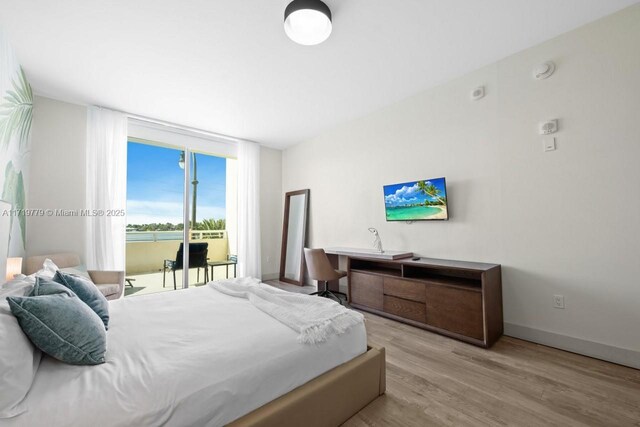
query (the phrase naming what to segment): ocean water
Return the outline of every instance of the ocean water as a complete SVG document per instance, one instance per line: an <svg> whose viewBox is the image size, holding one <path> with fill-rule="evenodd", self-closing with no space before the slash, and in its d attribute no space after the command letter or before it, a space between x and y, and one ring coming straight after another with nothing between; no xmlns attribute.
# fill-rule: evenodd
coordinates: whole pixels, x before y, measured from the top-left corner
<svg viewBox="0 0 640 427"><path fill-rule="evenodd" d="M429 207L422 206L404 207L401 206L397 207L386 207L386 216L387 220L403 220L407 221L427 219L441 212L439 208L429 206Z"/></svg>
<svg viewBox="0 0 640 427"><path fill-rule="evenodd" d="M171 231L169 232L130 232L126 233L126 241L129 242L157 241L166 240L176 240L183 241L183 231Z"/></svg>

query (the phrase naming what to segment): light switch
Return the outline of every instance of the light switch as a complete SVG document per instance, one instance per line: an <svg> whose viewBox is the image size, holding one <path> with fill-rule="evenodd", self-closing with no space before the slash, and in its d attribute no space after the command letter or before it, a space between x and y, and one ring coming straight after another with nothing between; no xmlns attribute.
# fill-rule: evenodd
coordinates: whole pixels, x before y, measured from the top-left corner
<svg viewBox="0 0 640 427"><path fill-rule="evenodd" d="M543 149L545 152L552 151L556 150L556 142L555 137L546 137L548 138L543 138Z"/></svg>

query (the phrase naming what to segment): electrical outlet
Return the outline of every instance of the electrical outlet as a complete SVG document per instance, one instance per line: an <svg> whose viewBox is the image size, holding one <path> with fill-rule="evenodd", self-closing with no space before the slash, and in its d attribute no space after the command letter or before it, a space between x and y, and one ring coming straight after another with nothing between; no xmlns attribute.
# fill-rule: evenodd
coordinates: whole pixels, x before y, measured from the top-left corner
<svg viewBox="0 0 640 427"><path fill-rule="evenodd" d="M554 308L563 309L565 308L564 296L562 295L555 295L553 296Z"/></svg>

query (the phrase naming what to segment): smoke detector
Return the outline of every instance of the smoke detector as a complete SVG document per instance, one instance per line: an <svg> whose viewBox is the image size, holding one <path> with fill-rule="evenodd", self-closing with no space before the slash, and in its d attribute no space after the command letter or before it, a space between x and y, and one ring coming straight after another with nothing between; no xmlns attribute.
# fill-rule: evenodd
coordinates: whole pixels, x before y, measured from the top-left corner
<svg viewBox="0 0 640 427"><path fill-rule="evenodd" d="M554 72L556 68L555 64L551 61L546 62L536 66L533 72L533 75L536 80L542 80L547 78L551 76Z"/></svg>

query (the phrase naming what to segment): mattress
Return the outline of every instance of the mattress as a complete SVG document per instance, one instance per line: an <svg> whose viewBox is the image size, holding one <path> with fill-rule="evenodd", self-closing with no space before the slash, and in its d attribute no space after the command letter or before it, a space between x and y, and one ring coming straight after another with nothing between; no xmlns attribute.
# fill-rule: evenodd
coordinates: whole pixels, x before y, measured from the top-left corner
<svg viewBox="0 0 640 427"><path fill-rule="evenodd" d="M108 347L105 364L91 367L67 365L47 357L43 358L33 385L26 399L28 412L9 420L0 420L0 426L159 426L217 426L226 424L283 395L325 372L366 352L366 331L363 323L320 344L312 345L298 343L296 333L267 314L257 309L247 300L221 294L209 286L202 287L117 300L110 303L111 322L108 334Z"/></svg>

